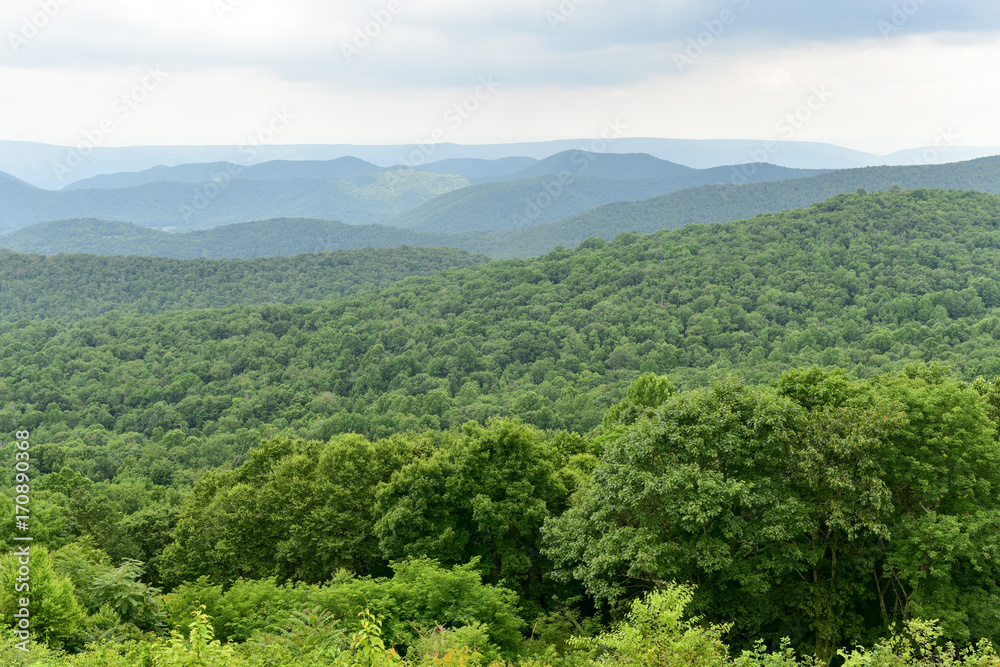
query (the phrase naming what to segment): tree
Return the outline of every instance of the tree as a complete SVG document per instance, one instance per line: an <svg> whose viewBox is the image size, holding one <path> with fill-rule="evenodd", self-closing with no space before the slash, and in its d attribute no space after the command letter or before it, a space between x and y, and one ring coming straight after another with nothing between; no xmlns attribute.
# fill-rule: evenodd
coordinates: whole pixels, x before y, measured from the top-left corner
<svg viewBox="0 0 1000 667"><path fill-rule="evenodd" d="M341 568L363 575L387 573L374 530L376 519L376 489L402 466L430 455L430 438L400 435L373 443L358 435L343 435L332 438L327 444L286 438L269 439L252 452L248 461L233 472L205 474L183 505L174 535L176 540L167 549L159 567L176 583L206 575L219 582L229 582L239 577L321 582Z"/></svg>
<svg viewBox="0 0 1000 667"><path fill-rule="evenodd" d="M53 648L70 649L81 647L86 616L75 596L75 590L68 576L57 574L53 569L52 557L44 546L32 545L28 550L29 570L28 581L18 581L19 569L24 563L18 551L6 555L0 561L0 585L0 618L9 628L17 625L16 613L20 610L20 601L23 597L29 600L28 608L33 642L39 640ZM30 588L22 588L26 582ZM19 592L15 586L23 586Z"/></svg>
<svg viewBox="0 0 1000 667"><path fill-rule="evenodd" d="M674 580L698 585L693 607L710 618L734 620L732 640L747 649L756 636L775 643L786 635L827 662L841 645L872 638L893 623L913 617L940 618L947 638L962 641L1000 637L1000 626L987 601L995 599L1000 578L997 563L1000 459L984 404L974 390L932 367L862 383L816 369L787 374L773 388L748 386L732 380L669 398L654 414L610 441L591 479L574 498L571 509L546 525L547 549L563 577L576 577L598 598L611 603Z"/></svg>
<svg viewBox="0 0 1000 667"><path fill-rule="evenodd" d="M546 567L540 555L540 530L545 519L565 501L565 490L559 481L540 432L511 420L495 419L484 427L472 422L464 426L461 438L442 446L431 457L404 466L378 491L376 532L383 552L387 558L428 557L446 564L464 564L477 557L486 581L495 584L501 583L518 591L527 604L534 606L541 602L543 577Z"/></svg>

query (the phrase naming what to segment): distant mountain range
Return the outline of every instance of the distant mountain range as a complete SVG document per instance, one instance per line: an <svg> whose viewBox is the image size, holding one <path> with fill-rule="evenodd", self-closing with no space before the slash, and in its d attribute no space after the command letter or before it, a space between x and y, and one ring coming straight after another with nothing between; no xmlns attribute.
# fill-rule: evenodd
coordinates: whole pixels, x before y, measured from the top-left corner
<svg viewBox="0 0 1000 667"><path fill-rule="evenodd" d="M750 218L757 215L810 206L839 194L860 191L883 191L898 187L905 190L920 189L973 190L989 193L1000 193L1000 156L952 164L902 167L876 167L835 171L815 176L784 181L753 183L739 186L717 185L692 188L638 202L619 202L605 205L565 219L518 230L483 232L459 236L460 243L451 242L447 244L496 258L529 257L543 254L557 246L574 247L588 238L599 237L609 240L624 232L650 233L663 229L675 229L691 223L711 223Z"/></svg>
<svg viewBox="0 0 1000 667"><path fill-rule="evenodd" d="M169 233L128 223L86 219L61 221L36 224L0 238L0 246L20 252L41 254L80 253L99 255L141 255L184 259L203 258L210 259L275 257L340 250L352 250L366 247L391 248L402 246L428 247L448 245L448 236L373 225L351 225L323 220L301 219L278 219L221 226L212 229L182 233Z"/></svg>
<svg viewBox="0 0 1000 667"><path fill-rule="evenodd" d="M643 154L605 154L570 150L542 160L451 161L455 173L380 167L356 158L340 158L330 161L272 161L249 167L227 162L163 166L143 171L101 175L79 181L60 191L42 190L7 175L0 183L0 230L9 231L51 220L85 218L123 221L170 231L187 231L268 218L312 218L356 224L376 223L440 233L507 229L554 221L611 202L641 200L694 186L729 182L738 171L736 167L697 170ZM765 165L752 167L753 180L787 179L822 173L817 170L795 170Z"/></svg>
<svg viewBox="0 0 1000 667"><path fill-rule="evenodd" d="M712 185L689 188L638 202L616 202L559 220L518 229L479 230L445 234L380 225L352 225L316 219L281 219L223 226L184 234L170 234L132 224L94 220L72 220L34 225L0 238L0 246L22 252L49 254L68 252L112 255L133 254L186 258L263 257L366 247L449 246L498 258L538 256L558 246L573 247L591 236L610 240L624 232L646 233L680 227L686 224L721 222L811 205L836 195L860 190L879 191L894 188L972 190L1000 194L1000 157L936 166L887 167L841 170L800 178L733 185ZM756 166L764 172L774 167Z"/></svg>
<svg viewBox="0 0 1000 667"><path fill-rule="evenodd" d="M545 253L557 246L573 247L591 236L611 239L623 232L650 232L696 223L722 222L809 205L849 191L929 188L1000 193L1000 156L934 166L874 167L823 172L791 170L766 164L696 170L644 156L612 156L573 152L524 166L506 160L503 169L484 162L464 162L452 166L494 180L469 185L470 177L409 170L375 170L359 161L294 166L309 177L311 169L344 175L366 170L370 173L333 181L305 179L266 180L267 175L282 174L282 165L260 165L259 179L235 179L226 189L236 203L258 213L294 202L311 202L308 198L294 199L319 183L343 193L343 183L369 183L373 202L384 201L391 191L397 204L417 198L416 191L436 187L449 190L376 224L351 225L305 215L282 215L274 219L172 234L127 222L80 218L35 224L0 237L0 246L18 251L40 253L138 254L180 258L264 257L367 247L448 246L496 257L529 257ZM7 215L10 203L30 192L40 207L47 196L68 203L100 201L127 209L149 201L127 197L179 188L190 194L192 184L158 182L122 189L86 189L57 192L42 191L7 175L0 175L0 200ZM668 193L635 201L622 201L660 189ZM199 170L193 166L174 169L195 179ZM524 211L535 202L539 214L529 221ZM260 196L269 189L273 200L253 200L248 193ZM591 165L574 176L566 166ZM629 179L652 171L660 176ZM738 177L746 184L731 184Z"/></svg>
<svg viewBox="0 0 1000 667"><path fill-rule="evenodd" d="M251 154L245 146L166 146L98 147L83 155L73 148L30 142L0 141L0 170L39 187L57 189L83 179L124 171L136 172L156 167L198 163L230 162L247 166L250 157L255 164L274 160L305 161L325 161L352 156L381 167L404 166L456 173L453 166L435 166L455 160L544 159L563 151L580 150L613 153L642 153L697 169L752 162L766 162L791 168L832 169L885 165L907 165L915 161L953 162L1000 154L1000 147L918 147L884 156L845 148L830 143L750 140L685 140L654 138L621 138L603 142L586 139L477 145L437 144L429 146L403 145L282 145L260 146Z"/></svg>
<svg viewBox="0 0 1000 667"><path fill-rule="evenodd" d="M315 217L358 224L374 222L420 204L436 196L472 184L462 176L407 170L385 170L377 168L369 174L336 179L302 178L283 178L279 179L247 178L240 172L234 174L225 170L224 163L206 168L195 165L171 168L189 181L160 181L122 188L105 187L59 191L42 190L9 176L0 177L0 231L11 231L39 222L70 218L96 218L128 221L145 226L183 231L208 228L230 223L278 217ZM100 177L105 184L114 185L117 181L141 180L144 175ZM205 170L213 179L201 183L194 181Z"/></svg>
<svg viewBox="0 0 1000 667"><path fill-rule="evenodd" d="M63 187L63 191L87 189L111 189L135 187L157 182L204 183L225 177L249 180L275 180L294 179L335 180L366 176L386 170L352 156L326 161L298 161L276 160L246 167L230 162L199 163L174 166L161 166L138 172L122 172L97 176L75 182Z"/></svg>
<svg viewBox="0 0 1000 667"><path fill-rule="evenodd" d="M542 170L560 167L562 162L541 162L512 176L528 173L540 174L530 178L478 184L443 194L425 203L384 220L382 224L400 228L442 233L513 230L562 219L611 202L639 201L697 186L729 184L737 177L743 182L780 181L827 173L821 170L796 170L764 164L736 172L730 167L696 170L683 167L679 170L651 169L663 173L659 176L628 178L639 175L625 163L618 177L602 163L611 156L600 156L590 169L583 168L582 153L575 153L580 161L574 166L583 171L581 176L567 169L562 171L573 177L565 182ZM615 161L626 156L613 156Z"/></svg>

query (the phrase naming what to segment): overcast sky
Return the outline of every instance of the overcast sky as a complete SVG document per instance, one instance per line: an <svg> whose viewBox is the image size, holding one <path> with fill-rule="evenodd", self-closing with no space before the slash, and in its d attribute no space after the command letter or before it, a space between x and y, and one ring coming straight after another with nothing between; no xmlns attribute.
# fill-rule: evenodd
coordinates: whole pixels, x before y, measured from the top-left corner
<svg viewBox="0 0 1000 667"><path fill-rule="evenodd" d="M270 127L277 130L276 143L407 143L425 140L471 143L597 137L615 119L627 137L785 139L833 142L877 153L931 143L943 133L964 145L1000 145L1000 4L995 0L246 0L5 0L0 6L0 138L72 145L89 135L107 146L163 144L238 144Z"/></svg>

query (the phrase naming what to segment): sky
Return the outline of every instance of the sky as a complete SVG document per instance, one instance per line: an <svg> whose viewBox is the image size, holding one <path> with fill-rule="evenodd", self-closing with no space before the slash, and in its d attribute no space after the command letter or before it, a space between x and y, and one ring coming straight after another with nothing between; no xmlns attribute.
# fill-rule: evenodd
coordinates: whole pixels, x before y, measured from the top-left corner
<svg viewBox="0 0 1000 667"><path fill-rule="evenodd" d="M825 141L878 153L944 141L959 145L1000 145L1000 2L984 0L5 0L0 6L0 139L74 145L85 139L102 146L240 144L255 137L282 144L328 143L383 144L427 142L490 143L597 137L611 126L624 137Z"/></svg>

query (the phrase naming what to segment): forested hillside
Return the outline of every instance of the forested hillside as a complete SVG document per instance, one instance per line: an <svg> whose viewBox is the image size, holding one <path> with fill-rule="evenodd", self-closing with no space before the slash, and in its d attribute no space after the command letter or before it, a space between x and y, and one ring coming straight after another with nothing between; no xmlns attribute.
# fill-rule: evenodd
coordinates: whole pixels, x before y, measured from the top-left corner
<svg viewBox="0 0 1000 667"><path fill-rule="evenodd" d="M140 255L186 259L202 258L206 259L276 257L371 247L392 249L403 245L427 247L448 245L452 238L448 236L376 225L355 225L312 219L279 219L219 226L212 229L180 233L170 233L128 223L92 220L68 220L37 224L0 237L0 246L26 253L52 254L63 253L109 255Z"/></svg>
<svg viewBox="0 0 1000 667"><path fill-rule="evenodd" d="M843 194L810 207L721 224L595 239L533 259L494 261L407 279L358 296L144 315L113 313L70 320L31 318L0 323L0 433L23 432L1 446L0 547L13 546L18 456L30 431L33 626L50 650L85 651L74 657L51 656L39 645L34 664L115 667L145 665L497 665L553 666L694 664L706 667L810 667L819 664L995 667L1000 636L1000 431L1000 196L974 192L899 189L869 194ZM0 615L11 625L16 555L3 561ZM4 262L80 262L96 268L118 259L4 255ZM183 266L249 271L253 263L166 262L184 290ZM334 257L323 256L258 264L289 269ZM432 261L411 249L395 261ZM21 660L8 642L0 660ZM50 293L38 282L39 309Z"/></svg>
<svg viewBox="0 0 1000 667"><path fill-rule="evenodd" d="M8 393L0 399L43 414L53 396L59 407L114 429L134 430L119 419L134 420L148 434L158 426L195 428L229 414L244 422L302 421L378 435L424 423L448 427L467 419L512 414L541 427L588 431L622 390L622 382L646 370L670 375L679 386L702 386L710 377L738 370L754 380L767 380L792 367L813 365L857 367L860 373L897 369L914 360L938 360L968 379L1000 373L1000 355L994 343L1000 274L1000 197L973 193L917 191L841 196L813 207L715 226L694 225L650 236L624 235L611 244L594 239L575 251L556 251L538 259L502 261L405 281L375 294L320 303L242 307L140 318L118 315L64 324L8 325L0 340ZM44 381L46 368L68 364L87 349L87 367L117 388L140 383L120 396L94 397L87 374ZM193 382L174 399L185 398L185 411L155 407L182 374ZM243 396L235 413L230 403L237 391ZM90 397L84 402L73 399L82 390ZM195 380L191 368L207 367Z"/></svg>
<svg viewBox="0 0 1000 667"><path fill-rule="evenodd" d="M747 179L744 185L719 185L691 188L642 201L607 204L575 216L553 222L534 224L526 216L535 214L520 182L480 185L446 194L404 213L395 223L430 229L441 224L456 229L497 226L504 231L480 231L443 234L378 225L352 226L318 220L264 221L187 234L158 234L113 223L80 221L47 223L0 237L0 245L25 252L85 252L101 254L133 253L185 258L202 258L274 256L365 247L395 247L399 245L456 247L495 258L535 257L560 246L571 248L594 236L610 240L622 233L651 233L663 229L674 229L690 223L712 223L752 217L757 214L807 206L838 194L906 188L968 189L994 193L1000 191L1000 158L986 158L969 162L930 166L884 167L839 171L785 181L790 171L767 165L745 165L734 173L731 168L695 172L698 178L708 175L720 180ZM551 198L545 190L545 177L540 177L530 191L555 210L559 197ZM638 188L644 181L625 181L615 187ZM517 191L519 199L498 195ZM570 189L562 195L570 200L576 197ZM539 208L539 220L546 214Z"/></svg>
<svg viewBox="0 0 1000 667"><path fill-rule="evenodd" d="M689 188L713 184L727 184L740 174L739 167L724 167L702 170L687 169L678 173L641 177L636 176L635 168L615 176L601 174L616 174L615 169L590 167L586 157L581 157L574 163L566 164L567 170L550 175L534 175L535 168L527 172L533 174L530 178L475 185L444 194L383 221L384 225L447 234L480 231L512 231L568 217L611 202L639 201ZM740 177L747 182L781 181L826 173L821 170L793 170L766 164L745 166L747 175ZM650 168L651 173L667 170ZM563 162L555 162L554 167L562 166Z"/></svg>
<svg viewBox="0 0 1000 667"><path fill-rule="evenodd" d="M47 256L7 253L0 265L0 321L49 318L68 319L91 317L112 311L146 315L170 311L272 303L293 303L305 300L332 299L391 284L410 276L430 275L448 268L472 266L488 260L453 248L366 249L257 260L181 260L147 257L108 257L88 255Z"/></svg>
<svg viewBox="0 0 1000 667"><path fill-rule="evenodd" d="M534 256L558 246L572 247L590 237L613 238L618 234L628 232L651 233L661 229L674 229L693 222L703 223L722 222L799 207L805 207L833 196L858 190L881 191L896 187L907 189L925 188L971 190L992 193L1000 192L1000 157L991 157L962 163L900 167L876 167L837 171L811 177L775 182L751 183L738 186L729 184L694 188L638 202L622 202L609 204L570 218L523 229L463 236L448 244L498 258Z"/></svg>

